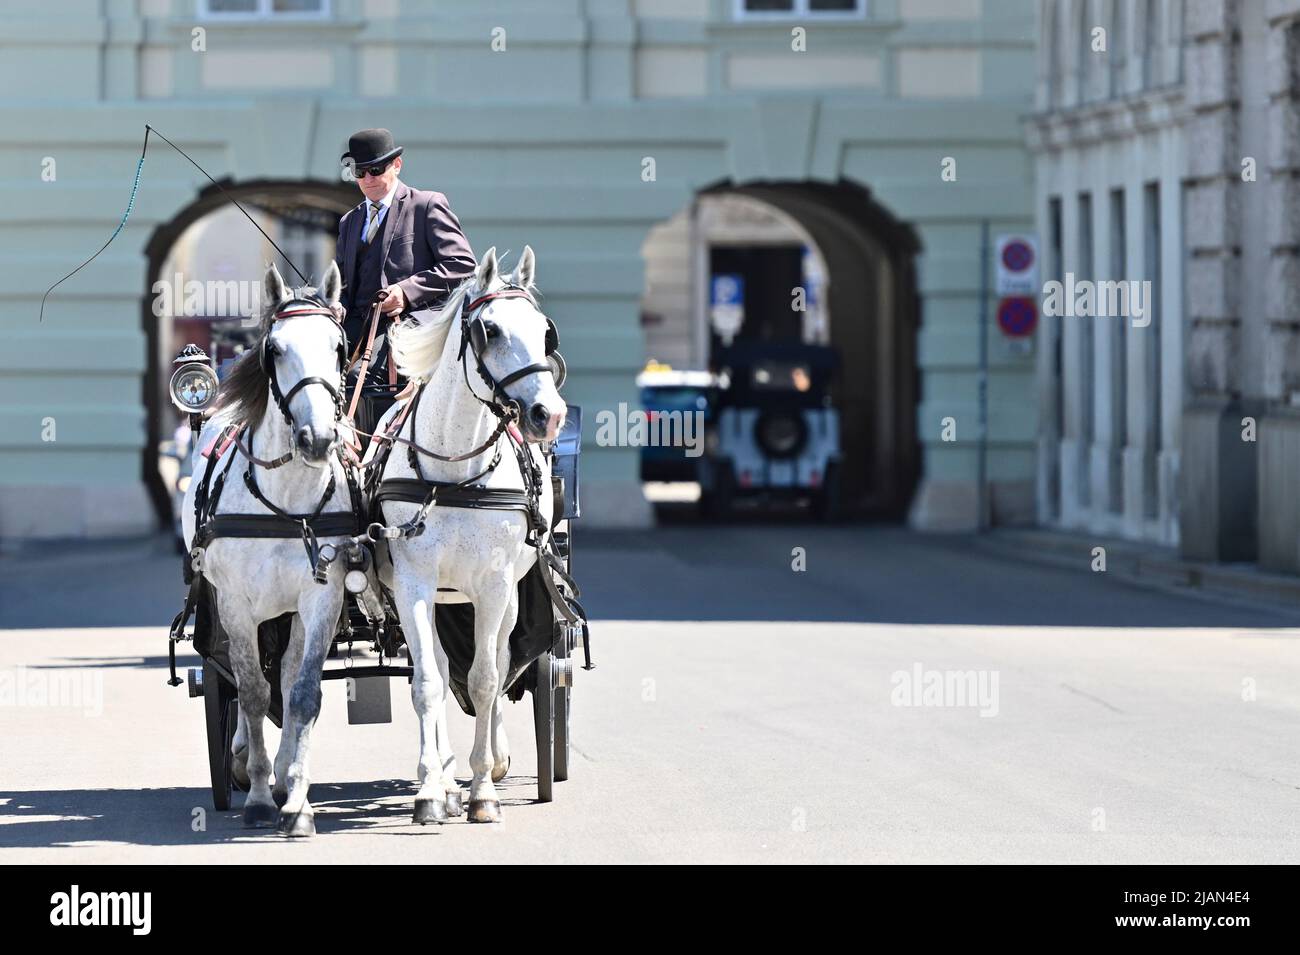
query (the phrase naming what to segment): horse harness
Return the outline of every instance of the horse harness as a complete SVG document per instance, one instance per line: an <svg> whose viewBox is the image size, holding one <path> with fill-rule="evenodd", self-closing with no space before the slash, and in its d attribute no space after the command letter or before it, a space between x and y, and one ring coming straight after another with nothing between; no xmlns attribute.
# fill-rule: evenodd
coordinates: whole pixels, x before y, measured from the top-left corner
<svg viewBox="0 0 1300 955"><path fill-rule="evenodd" d="M478 297L462 309L462 340L458 357L470 392L498 418L497 427L481 446L459 455L444 455L422 447L414 439L416 412L425 386L419 386L386 433L372 436L382 443L370 465L373 477L366 483L372 502L368 512L352 467L342 458L353 509L348 511L322 512L337 490L334 473L311 514L290 514L268 499L257 485L254 464L273 470L293 460L293 451L266 461L253 454L251 431L247 446L238 439L244 425L230 425L207 452L208 462L195 496L196 532L185 575L190 588L183 609L172 622L169 645L170 685L180 685L175 669L175 644L185 638L184 629L197 607L200 594L203 552L218 537L289 539L301 536L317 583L326 584L329 566L343 549L349 568L369 565L369 548L380 540L410 539L423 533L428 514L434 506L515 511L525 514L528 526L526 540L552 573L541 573L552 603L569 624L583 623L585 615L576 600L581 591L565 569L541 515L542 474L514 424L519 414L518 404L503 388L531 374L554 371L548 361L527 365L496 380L482 358L489 335L485 321L476 313L490 301L503 298L525 298L537 307L534 297L523 287L509 286ZM344 418L344 379L348 362L346 335L332 310L320 299L293 299L273 315L273 321L309 315L327 316L340 328L339 387L319 376L304 377L285 394L280 389L266 334L261 342L259 358L279 410L292 428L289 400L310 384L321 385L335 398L336 422ZM213 478L217 461L232 443L248 462L243 479L249 491L271 514L217 514L216 509L235 456L232 452L220 474ZM484 469L460 482L436 482L422 476L420 454L449 464L471 459L495 448L492 459ZM488 488L475 484L499 466L503 433L516 454L525 489ZM409 462L418 477L379 479L388 453L397 442L406 446ZM383 521L382 505L386 500L420 504L414 518L393 527ZM372 348L379 311L377 300L351 407L355 409ZM467 351L472 355L479 375L491 391L492 400L485 400L469 385ZM548 358L558 346L558 331L548 317L544 352ZM318 537L348 537L341 547L318 544ZM553 578L558 574L573 596L564 595ZM412 436L404 439L399 433L409 418ZM362 531L359 517L368 513L370 524Z"/></svg>
<svg viewBox="0 0 1300 955"><path fill-rule="evenodd" d="M478 311L492 300L521 297L538 306L528 289L511 285L479 296L463 307L461 315L461 345L457 356L470 392L499 420L487 440L472 450L451 456L425 448L415 441L415 422L424 388L421 384L385 432L374 436L382 444L371 464L373 477L367 487L371 494L371 522L367 531L374 540L408 539L422 534L428 514L436 506L471 509L516 511L525 514L528 528L525 542L537 550L538 557L567 585L574 596L580 595L577 585L566 572L541 513L542 473L514 424L519 415L518 403L503 388L529 375L554 371L549 362L532 363L497 380L487 368L482 355L487 346L488 330ZM490 462L480 471L459 482L435 482L422 474L421 455L447 464L472 460L490 450L494 452ZM500 440L504 434L516 456L524 489L486 487L477 483L494 471L503 457ZM382 478L383 464L395 444L404 444L415 478ZM389 526L383 520L382 504L388 500L421 505L413 517L401 525ZM555 584L552 573L542 574L553 604L571 625L581 618ZM491 392L491 400L482 398L469 384L467 353L473 358L478 373ZM544 352L548 358L558 346L558 331L548 317ZM399 434L409 419L410 437Z"/></svg>
<svg viewBox="0 0 1300 955"><path fill-rule="evenodd" d="M180 683L175 671L175 644L184 637L184 628L198 605L205 548L217 538L302 539L315 582L326 584L329 567L343 548L349 565L366 563L360 552L360 540L367 539L359 526L359 515L364 512L361 490L348 463L340 456L348 486L351 507L345 511L323 511L336 493L337 476L333 471L320 498L310 514L292 514L271 501L257 484L255 465L270 470L283 466L295 457L292 449L277 458L265 460L253 453L253 431L247 430L247 445L240 440L245 424L231 424L205 450L207 464L195 494L195 537L183 574L190 588L183 608L172 623L169 650L172 686ZM305 376L285 393L280 388L267 332L259 347L258 362L268 378L275 403L291 429L294 423L288 404L299 391L312 384L324 387L334 399L336 424L343 419L343 376L348 358L346 336L332 309L318 298L293 298L274 313L272 322L307 316L328 316L342 335L338 351L340 377L337 385L319 376ZM271 512L266 514L220 514L216 511L236 454L230 453L220 473L216 474L218 462L232 445L248 461L243 477L249 493ZM350 537L341 548L331 544L319 545L318 537Z"/></svg>

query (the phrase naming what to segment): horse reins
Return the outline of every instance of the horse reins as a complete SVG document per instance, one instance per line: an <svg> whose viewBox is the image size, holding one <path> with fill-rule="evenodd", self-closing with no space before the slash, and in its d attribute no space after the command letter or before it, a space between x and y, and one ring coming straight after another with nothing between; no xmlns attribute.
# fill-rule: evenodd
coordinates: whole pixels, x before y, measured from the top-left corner
<svg viewBox="0 0 1300 955"><path fill-rule="evenodd" d="M542 473L524 441L510 426L521 413L520 403L504 392L505 387L533 373L556 373L549 361L534 363L516 370L497 381L488 370L481 353L486 337L482 321L473 314L494 299L525 298L547 323L545 354L548 359L558 344L558 333L550 319L545 317L532 294L523 287L511 285L477 297L461 307L461 341L457 360L461 365L467 390L499 420L496 427L483 444L463 454L445 455L422 447L414 439L418 405L426 382L417 387L411 399L390 426L389 433L370 435L375 440L405 444L415 479L397 478L382 481L383 458L377 457L369 463L379 464L373 496L374 512L382 519L382 502L388 500L419 504L416 513L401 525L392 526L380 521L371 522L365 533L372 541L406 539L422 535L428 513L438 504L455 508L522 511L528 523L526 542L537 550L538 559L550 570L541 575L552 605L569 624L583 622L584 634L586 614L577 602L579 588L562 564L541 518ZM475 458L495 446L493 459L479 472L457 482L433 482L423 476L419 455L450 464ZM508 434L525 488L489 488L475 484L496 469L502 456L499 439ZM469 383L466 349L474 356L477 372L491 390L491 400L484 400ZM401 437L399 433L408 418L411 422L411 439ZM589 645L584 639L585 669L592 669ZM565 596L554 577L559 576L574 596ZM484 341L478 341L473 331L476 322Z"/></svg>
<svg viewBox="0 0 1300 955"><path fill-rule="evenodd" d="M348 420L353 419L361 396L366 377L371 363L378 327L382 312L382 303L388 295L384 290L379 290L372 305L369 326L364 346L359 342L356 350L347 361L347 367L353 367L360 353L359 372L346 413ZM389 386L396 385L396 368L390 348L388 364Z"/></svg>
<svg viewBox="0 0 1300 955"><path fill-rule="evenodd" d="M491 301L502 298L524 298L537 309L536 299L525 289L515 285L487 293L463 305L461 311L461 343L457 358L462 367L468 391L497 417L498 424L488 439L479 446L462 454L446 455L424 448L414 440L414 414L423 391L423 386L417 388L411 401L401 413L389 434L376 433L369 436L376 440L405 445L412 468L419 474L417 454L445 463L458 463L475 458L490 449L518 416L517 401L504 392L505 387L530 374L554 371L549 362L532 363L513 372L497 381L487 369L478 346L472 342L470 333L472 314ZM473 356L480 376L492 391L493 401L486 400L476 393L468 380L468 362L464 359L467 349ZM398 433L408 418L412 421L412 438L404 438Z"/></svg>

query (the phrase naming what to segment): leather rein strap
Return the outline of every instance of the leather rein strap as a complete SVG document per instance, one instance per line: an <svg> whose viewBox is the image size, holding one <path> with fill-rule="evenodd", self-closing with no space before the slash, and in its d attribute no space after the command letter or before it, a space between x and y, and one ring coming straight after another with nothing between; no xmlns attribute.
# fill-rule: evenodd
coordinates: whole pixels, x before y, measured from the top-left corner
<svg viewBox="0 0 1300 955"><path fill-rule="evenodd" d="M364 346L359 341L356 349L348 361L349 369L356 362L359 354L361 358L359 373L348 406L346 415L349 420L353 420L363 389L371 362L379 324L382 316L382 302L388 297L382 289L377 295L372 306L368 329ZM389 386L397 385L396 363L392 355L390 346L387 370Z"/></svg>

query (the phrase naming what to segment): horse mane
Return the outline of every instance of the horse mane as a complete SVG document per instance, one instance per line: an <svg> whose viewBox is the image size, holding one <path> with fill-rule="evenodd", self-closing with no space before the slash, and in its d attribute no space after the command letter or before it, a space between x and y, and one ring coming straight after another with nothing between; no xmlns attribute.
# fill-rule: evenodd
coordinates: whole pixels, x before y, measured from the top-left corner
<svg viewBox="0 0 1300 955"><path fill-rule="evenodd" d="M450 294L440 310L429 319L422 322L407 321L393 324L389 332L392 355L399 373L410 379L428 380L441 363L453 322L470 291L486 291L509 283L506 273L498 272L496 283L490 283L489 289L475 289L476 275L472 274L460 282ZM536 295L536 285L530 281L527 290Z"/></svg>
<svg viewBox="0 0 1300 955"><path fill-rule="evenodd" d="M264 329L260 334L255 344L247 349L237 360L220 384L213 416L221 415L232 422L243 422L254 428L260 423L269 402L269 379L261 365L260 358L261 344L267 333Z"/></svg>
<svg viewBox="0 0 1300 955"><path fill-rule="evenodd" d="M449 296L440 310L428 319L417 323L409 320L393 324L389 332L393 359L400 374L411 379L428 380L441 362L453 322L476 279L472 275L459 283Z"/></svg>

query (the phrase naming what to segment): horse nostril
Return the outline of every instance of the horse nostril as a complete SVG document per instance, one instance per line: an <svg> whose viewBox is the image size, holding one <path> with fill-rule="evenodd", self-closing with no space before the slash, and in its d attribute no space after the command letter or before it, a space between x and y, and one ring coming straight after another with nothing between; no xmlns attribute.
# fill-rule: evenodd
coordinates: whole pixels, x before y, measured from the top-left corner
<svg viewBox="0 0 1300 955"><path fill-rule="evenodd" d="M315 439L314 431L309 424L300 428L296 434L296 441L300 448L306 449L311 447Z"/></svg>
<svg viewBox="0 0 1300 955"><path fill-rule="evenodd" d="M542 403L535 403L529 410L529 415L530 423L539 430L545 430L550 418L550 412Z"/></svg>

